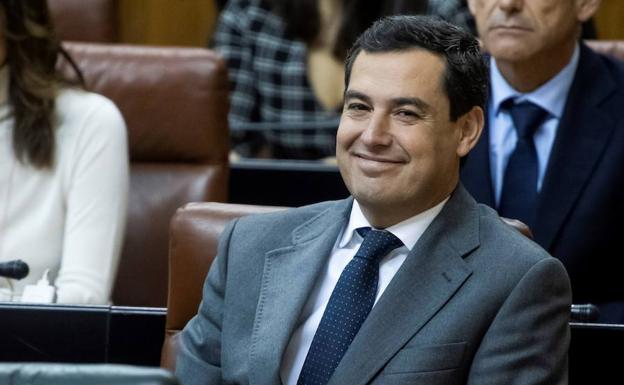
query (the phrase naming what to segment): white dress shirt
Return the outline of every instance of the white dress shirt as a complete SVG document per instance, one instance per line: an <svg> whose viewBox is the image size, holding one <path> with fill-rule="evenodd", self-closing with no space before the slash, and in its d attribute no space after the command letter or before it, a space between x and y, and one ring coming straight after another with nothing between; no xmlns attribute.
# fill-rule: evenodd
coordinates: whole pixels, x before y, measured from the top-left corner
<svg viewBox="0 0 624 385"><path fill-rule="evenodd" d="M535 132L534 139L538 161L538 174L537 189L540 191L551 151L567 98L579 62L580 49L577 44L570 62L557 75L535 90L528 93L522 93L514 89L504 78L497 67L495 60L490 58L491 95L488 108L490 155L490 165L493 185L497 207L499 203L503 184L503 177L508 160L516 146L517 134L510 114L501 108L501 104L510 98L518 98L518 102L529 101L539 106L548 112L549 116Z"/></svg>
<svg viewBox="0 0 624 385"><path fill-rule="evenodd" d="M361 227L372 227L364 216L358 203L354 200L348 223L339 236L334 246L324 273L320 276L303 309L294 332L291 337L282 360L280 371L281 380L284 385L296 385L297 381L313 339L333 290L343 270L354 256L361 244L363 239L355 230ZM426 211L385 229L393 234L403 242L403 246L392 251L380 261L379 278L375 304L378 300L421 236L434 219L440 212L448 200L448 196L444 201Z"/></svg>

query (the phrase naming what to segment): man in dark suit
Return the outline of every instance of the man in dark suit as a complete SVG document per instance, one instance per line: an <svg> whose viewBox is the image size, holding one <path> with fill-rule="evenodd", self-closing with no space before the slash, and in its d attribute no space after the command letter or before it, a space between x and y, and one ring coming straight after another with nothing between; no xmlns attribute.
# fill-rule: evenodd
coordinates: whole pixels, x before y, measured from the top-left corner
<svg viewBox="0 0 624 385"><path fill-rule="evenodd" d="M599 0L537 0L531 1L471 0L469 4L475 17L485 50L491 55L490 64L491 92L483 135L462 169L461 180L477 201L497 208L501 216L514 217L527 222L533 231L535 241L564 263L571 278L575 303L591 302L600 305L602 321L622 323L624 319L624 307L616 301L624 301L624 287L621 283L624 261L620 247L621 223L624 213L624 66L613 59L596 54L578 40L582 22L590 18L598 8ZM519 141L512 107L519 105L535 104L543 111L543 116L534 128L534 134L529 142ZM536 157L531 167L525 163L516 174L519 149L524 147L515 143L532 147ZM534 173L526 173L532 166Z"/></svg>
<svg viewBox="0 0 624 385"><path fill-rule="evenodd" d="M346 60L346 88L343 113L337 136L337 161L344 180L353 196L343 201L327 202L271 214L245 217L230 224L223 232L217 257L207 277L199 311L182 332L176 372L183 385L204 384L322 385L365 384L567 384L568 323L571 292L563 265L530 240L502 222L493 209L477 204L459 183L459 161L473 148L482 130L487 88L487 70L476 39L444 21L420 16L401 16L379 20L358 39Z"/></svg>

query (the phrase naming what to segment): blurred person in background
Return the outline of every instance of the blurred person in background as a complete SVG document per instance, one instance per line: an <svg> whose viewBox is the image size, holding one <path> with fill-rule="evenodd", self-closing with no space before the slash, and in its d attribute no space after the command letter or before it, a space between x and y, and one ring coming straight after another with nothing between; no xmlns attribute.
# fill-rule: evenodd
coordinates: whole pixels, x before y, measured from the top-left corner
<svg viewBox="0 0 624 385"><path fill-rule="evenodd" d="M125 221L128 183L128 163L126 127L120 112L110 100L62 81L55 64L63 56L71 63L80 78L79 72L56 38L45 0L13 1L0 1L0 161L0 262L21 259L29 265L30 273L23 280L0 278L0 301L37 301L37 298L22 298L24 287L37 282L48 270L50 280L56 288L56 303L103 304L108 302L116 273Z"/></svg>
<svg viewBox="0 0 624 385"><path fill-rule="evenodd" d="M536 242L564 263L570 275L575 303L593 303L600 307L600 322L624 323L624 287L621 283L621 272L624 268L620 251L621 219L624 214L622 195L624 186L624 124L621 111L624 104L624 65L615 59L596 53L580 40L582 24L591 18L599 8L600 0L470 0L469 4L476 21L484 48L490 55L490 72L491 88L487 123L480 141L468 157L462 171L462 181L477 201L497 208L500 215L521 220L531 227Z"/></svg>
<svg viewBox="0 0 624 385"><path fill-rule="evenodd" d="M449 22L460 27L476 36L477 34L473 16L471 14L466 0L429 0L427 13L431 15L437 15Z"/></svg>

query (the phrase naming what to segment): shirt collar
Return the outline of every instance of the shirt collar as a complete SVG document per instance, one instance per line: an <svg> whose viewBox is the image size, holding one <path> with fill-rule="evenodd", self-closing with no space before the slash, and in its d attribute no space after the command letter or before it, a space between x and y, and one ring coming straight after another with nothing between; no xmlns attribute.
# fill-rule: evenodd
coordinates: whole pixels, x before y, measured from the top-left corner
<svg viewBox="0 0 624 385"><path fill-rule="evenodd" d="M555 76L547 82L533 91L526 93L522 93L516 90L508 83L500 72L493 57L490 57L491 100L491 106L496 116L500 111L501 104L509 98L518 98L521 100L528 100L541 107L555 117L560 119L562 115L566 100L563 96L567 94L573 81L578 65L580 54L580 49L578 43L575 47L572 57L568 64Z"/></svg>
<svg viewBox="0 0 624 385"><path fill-rule="evenodd" d="M385 229L390 232L402 241L405 246L411 251L420 237L435 218L440 212L450 197L446 197L442 202L431 208ZM350 243L357 229L361 227L372 227L363 214L357 200L353 200L349 221L338 244L338 248L344 248Z"/></svg>

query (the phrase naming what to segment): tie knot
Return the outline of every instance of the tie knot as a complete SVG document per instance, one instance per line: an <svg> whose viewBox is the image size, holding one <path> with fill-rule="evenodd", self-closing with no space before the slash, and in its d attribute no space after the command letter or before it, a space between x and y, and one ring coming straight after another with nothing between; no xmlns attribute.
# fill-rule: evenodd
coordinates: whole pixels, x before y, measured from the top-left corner
<svg viewBox="0 0 624 385"><path fill-rule="evenodd" d="M503 107L510 113L519 137L526 139L532 138L535 132L538 128L549 115L547 111L532 102L526 101L518 103L514 103L513 99L509 99L504 103Z"/></svg>
<svg viewBox="0 0 624 385"><path fill-rule="evenodd" d="M362 244L356 254L356 257L359 257L378 261L391 251L403 245L402 241L388 231L372 229L369 227L363 227L356 230L363 238Z"/></svg>

